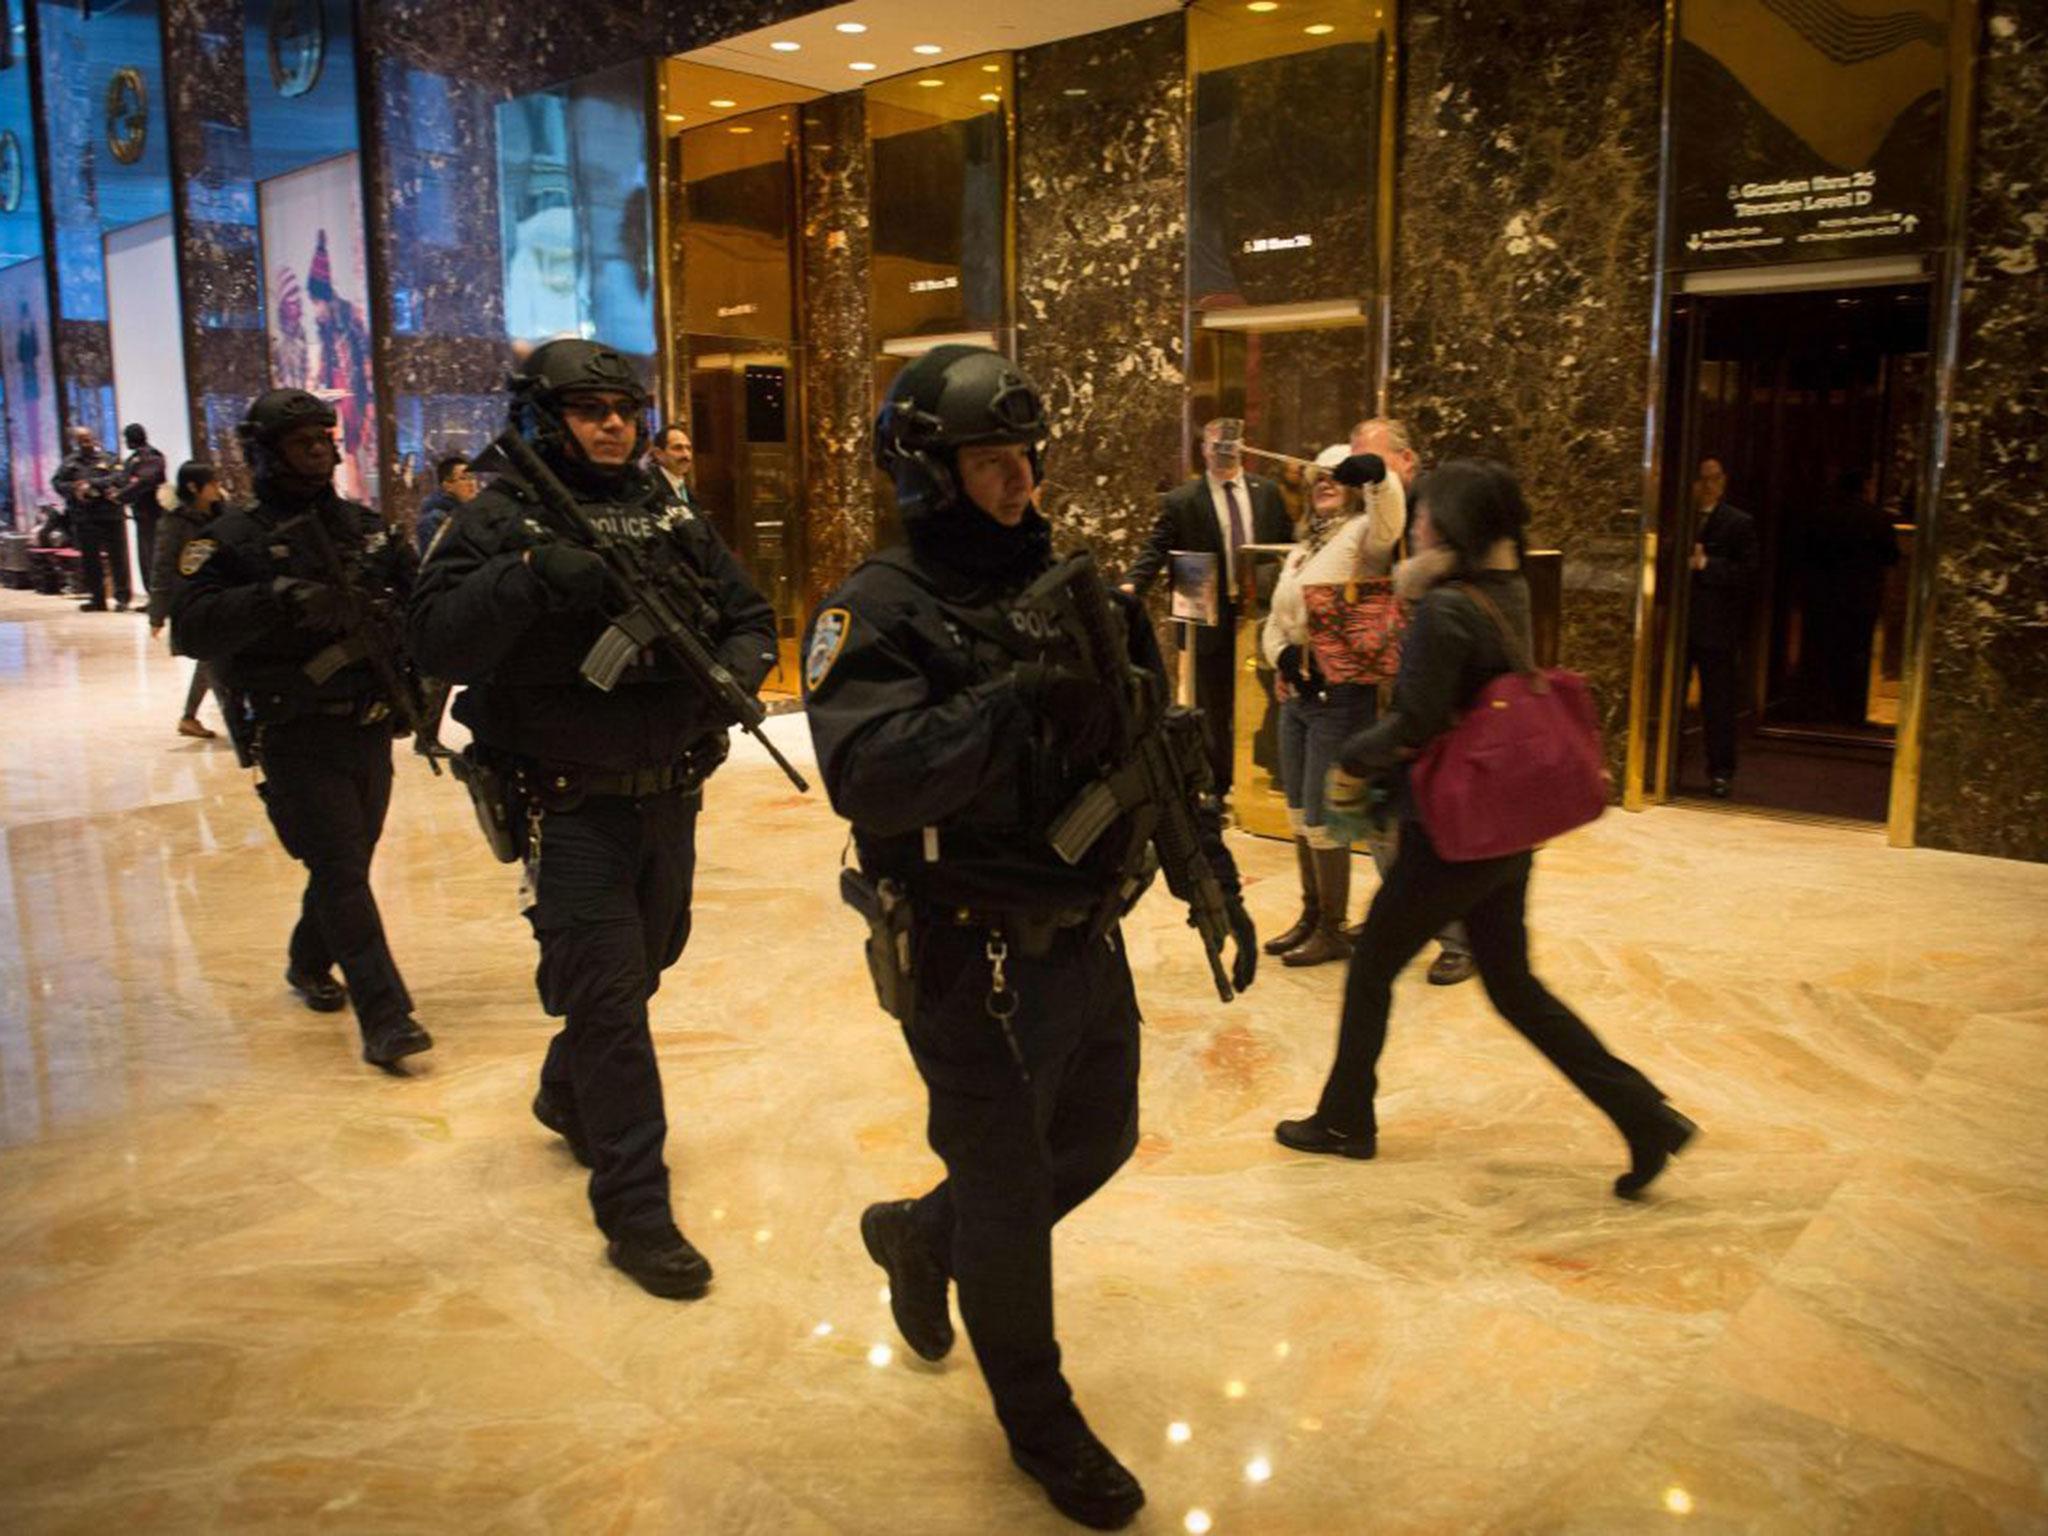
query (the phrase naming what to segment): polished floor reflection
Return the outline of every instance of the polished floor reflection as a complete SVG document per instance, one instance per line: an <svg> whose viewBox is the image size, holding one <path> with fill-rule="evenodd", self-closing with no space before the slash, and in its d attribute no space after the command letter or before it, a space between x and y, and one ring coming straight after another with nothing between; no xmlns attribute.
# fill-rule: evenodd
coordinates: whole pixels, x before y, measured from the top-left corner
<svg viewBox="0 0 2048 1536"><path fill-rule="evenodd" d="M682 1222L719 1268L712 1295L693 1306L654 1302L605 1266L570 1158L526 1113L543 1040L511 872L488 859L460 790L406 756L376 886L435 1049L406 1080L358 1064L346 1019L297 1008L278 979L298 885L228 749L172 734L187 668L148 646L143 621L0 592L0 1530L23 1531L984 1533L1068 1530L1008 1464L967 1349L936 1370L898 1350L854 1221L867 1200L915 1191L931 1176L913 1070L867 993L854 920L834 899L842 826L758 760L722 772L704 822L695 938L655 1005ZM1154 898L1131 925L1148 1024L1144 1142L1133 1165L1062 1230L1060 1308L1072 1379L1095 1424L1147 1483L1147 1532L2024 1532L2048 1523L2048 868L1884 848L1878 834L1673 809L1607 819L1546 855L1532 897L1543 974L1701 1123L1706 1135L1641 1207L1610 1198L1621 1145L1468 988L1403 981L1385 1074L1380 1161L1335 1166L1282 1153L1270 1122L1310 1107L1331 1042L1340 970L1269 971L1241 1004L1218 1007L1177 912ZM1292 918L1288 850L1239 842L1262 923Z"/></svg>

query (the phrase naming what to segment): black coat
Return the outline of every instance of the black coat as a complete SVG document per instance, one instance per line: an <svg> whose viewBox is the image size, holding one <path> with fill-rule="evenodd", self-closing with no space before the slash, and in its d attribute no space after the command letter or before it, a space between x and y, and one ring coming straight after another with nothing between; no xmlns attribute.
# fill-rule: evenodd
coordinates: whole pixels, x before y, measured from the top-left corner
<svg viewBox="0 0 2048 1536"><path fill-rule="evenodd" d="M1221 624L1198 631L1197 652L1234 649L1233 628L1236 616L1223 537L1205 475L1164 494L1156 521L1138 557L1123 576L1142 595L1167 566L1170 551L1213 553L1218 556L1222 603ZM1290 544L1294 537L1292 521L1279 488L1272 480L1246 473L1242 478L1249 516L1248 542Z"/></svg>
<svg viewBox="0 0 2048 1536"><path fill-rule="evenodd" d="M161 451L151 445L146 444L129 454L120 467L119 498L136 517L139 522L147 522L156 515L158 508L158 492L167 479L165 458Z"/></svg>
<svg viewBox="0 0 2048 1536"><path fill-rule="evenodd" d="M416 663L432 677L469 685L452 708L482 746L533 761L605 772L628 772L674 764L698 742L727 728L715 705L664 652L632 665L609 694L583 679L579 665L610 622L598 611L562 611L522 557L526 550L554 539L531 492L509 471L451 514L422 569L411 605L408 632ZM590 514L614 537L632 539L657 559L676 558L711 584L721 621L708 649L752 693L777 664L776 615L711 528L667 497L665 484L635 472L616 502L585 501Z"/></svg>
<svg viewBox="0 0 2048 1536"><path fill-rule="evenodd" d="M1402 641L1402 656L1389 709L1342 744L1338 761L1357 777L1389 779L1395 787L1396 809L1407 811L1407 762L1437 737L1452 727L1486 684L1515 667L1500 625L1461 584L1469 582L1493 602L1522 656L1532 655L1530 603L1527 581L1519 571L1486 571L1432 588L1416 603Z"/></svg>
<svg viewBox="0 0 2048 1536"><path fill-rule="evenodd" d="M351 662L317 685L303 670L306 663L335 642L335 634L301 628L291 601L275 589L279 578L323 582L327 579L305 531L287 527L309 508L260 501L221 513L181 548L176 569L182 579L168 602L174 650L209 663L222 687L247 693L258 719L289 717L299 705L374 699L382 690L368 660ZM401 605L411 587L417 563L405 538L392 533L373 509L329 493L312 504L357 585L367 595Z"/></svg>
<svg viewBox="0 0 2048 1536"><path fill-rule="evenodd" d="M75 521L79 519L106 521L120 519L122 505L118 498L121 475L119 464L98 449L74 449L64 456L52 478L52 486L63 499L66 511Z"/></svg>
<svg viewBox="0 0 2048 1536"><path fill-rule="evenodd" d="M216 520L213 515L202 516L192 505L181 503L163 514L157 528L148 583L149 595L147 611L151 624L160 624L169 617L172 597L184 581L178 570L183 547Z"/></svg>
<svg viewBox="0 0 2048 1536"><path fill-rule="evenodd" d="M835 811L852 822L863 868L874 878L895 878L926 904L1002 910L1049 910L1092 906L1115 886L1120 839L1108 833L1079 867L1066 864L1050 847L1046 829L1093 774L1092 766L1068 763L1052 730L1029 706L1014 683L1015 648L1005 640L1013 600L1046 566L1044 560L1000 579L974 577L900 549L866 562L820 605L805 644L806 712L822 776ZM1226 893L1239 889L1235 870L1212 815L1204 823L1204 845ZM1157 673L1162 668L1149 624L1128 624L1132 661Z"/></svg>
<svg viewBox="0 0 2048 1536"><path fill-rule="evenodd" d="M1750 515L1723 502L1714 507L1702 520L1695 538L1708 557L1703 569L1691 570L1687 551L1690 582L1688 633L1693 649L1723 651L1739 649L1747 632L1750 600L1759 562L1755 522Z"/></svg>

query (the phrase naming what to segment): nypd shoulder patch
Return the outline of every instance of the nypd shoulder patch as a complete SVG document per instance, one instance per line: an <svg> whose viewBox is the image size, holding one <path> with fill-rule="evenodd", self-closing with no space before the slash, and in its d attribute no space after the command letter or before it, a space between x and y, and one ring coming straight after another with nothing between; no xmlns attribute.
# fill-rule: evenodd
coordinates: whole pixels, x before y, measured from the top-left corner
<svg viewBox="0 0 2048 1536"><path fill-rule="evenodd" d="M829 674L843 648L851 628L852 616L845 608L832 608L823 611L816 618L805 667L805 685L807 690L815 691Z"/></svg>
<svg viewBox="0 0 2048 1536"><path fill-rule="evenodd" d="M191 577L202 567L217 549L217 541L209 538L199 538L188 541L181 549L178 562L180 576Z"/></svg>

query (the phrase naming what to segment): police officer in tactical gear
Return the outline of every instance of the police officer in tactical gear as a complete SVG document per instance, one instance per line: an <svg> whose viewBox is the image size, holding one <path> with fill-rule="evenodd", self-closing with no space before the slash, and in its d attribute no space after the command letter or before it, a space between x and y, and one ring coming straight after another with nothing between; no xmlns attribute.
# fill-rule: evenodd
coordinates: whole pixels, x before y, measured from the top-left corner
<svg viewBox="0 0 2048 1536"><path fill-rule="evenodd" d="M410 621L415 652L431 675L467 684L453 712L473 733L475 759L508 786L531 889L528 915L541 948L537 982L545 1011L565 1021L547 1051L532 1112L590 1170L589 1195L612 1262L655 1296L693 1299L708 1287L712 1268L679 1231L671 1212L663 1094L648 1022L648 1002L688 939L701 784L726 756L725 719L662 651L645 651L609 693L585 680L578 667L607 626L615 597L601 556L554 531L536 491L508 467L484 491L452 512L421 572ZM775 614L707 524L675 502L664 481L641 468L648 398L631 366L611 347L566 338L539 346L512 380L510 422L607 537L636 544L648 562L694 578L717 612L705 644L751 694L775 665Z"/></svg>
<svg viewBox="0 0 2048 1536"><path fill-rule="evenodd" d="M233 711L229 726L263 772L259 790L284 849L309 867L302 914L290 938L286 981L314 1011L329 1012L354 1004L366 1061L387 1069L433 1042L411 1016L412 1001L389 949L368 876L391 796L394 713L373 665L351 645L338 655L337 643L378 619L361 610L406 600L416 567L407 542L392 535L372 508L339 498L331 485L338 462L335 409L304 389L277 389L255 398L237 431L255 476L256 501L221 514L178 556L182 582L169 604L174 649L209 664ZM326 569L319 552L321 530L344 570ZM347 991L330 974L338 962ZM345 574L353 591L330 578Z"/></svg>
<svg viewBox="0 0 2048 1536"><path fill-rule="evenodd" d="M1046 834L1055 815L1095 778L1114 725L1102 685L1014 641L1032 627L1015 600L1051 564L1051 530L1034 505L1047 426L1036 391L999 352L951 344L934 349L899 375L876 425L877 463L893 477L909 545L868 560L819 609L806 644L806 710L833 806L852 822L865 889L908 920L894 952L909 959L892 1004L929 1093L928 1137L948 1176L922 1198L869 1206L860 1223L868 1253L888 1274L893 1317L908 1345L930 1361L952 1348L947 1286L957 1282L962 1315L1016 1461L1070 1518L1104 1530L1127 1524L1144 1502L1141 1486L1089 1429L1062 1374L1053 1324L1051 1228L1110 1178L1136 1146L1140 1016L1117 920L1131 901L1114 835L1075 866L1055 855ZM1257 947L1213 803L1202 807L1202 838L1230 910L1239 985L1250 983ZM1159 671L1151 630L1130 604L1118 603L1132 662Z"/></svg>

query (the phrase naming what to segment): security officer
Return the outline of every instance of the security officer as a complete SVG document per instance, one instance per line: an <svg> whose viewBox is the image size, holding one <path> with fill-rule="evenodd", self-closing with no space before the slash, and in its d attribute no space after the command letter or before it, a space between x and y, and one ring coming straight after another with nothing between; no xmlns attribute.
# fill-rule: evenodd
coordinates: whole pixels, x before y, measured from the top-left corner
<svg viewBox="0 0 2048 1536"><path fill-rule="evenodd" d="M648 1022L648 1001L688 940L700 786L726 755L726 725L709 700L660 652L644 653L609 693L583 680L578 666L607 626L612 595L603 558L578 541L554 535L534 490L508 468L482 494L451 512L424 566L410 616L415 653L431 675L466 684L453 713L472 730L475 757L517 790L543 1008L565 1022L548 1049L532 1111L591 1170L588 1193L612 1263L654 1295L680 1299L704 1294L712 1268L679 1231L671 1213L663 1094ZM609 538L635 543L653 566L676 562L706 590L719 616L705 644L751 693L775 665L775 615L707 524L673 501L664 482L644 469L646 391L619 352L595 342L563 338L538 347L511 381L510 422Z"/></svg>
<svg viewBox="0 0 2048 1536"><path fill-rule="evenodd" d="M431 1037L412 1019L412 1000L391 955L368 878L392 787L393 704L353 637L386 619L376 609L405 601L416 567L409 547L367 506L340 499L331 485L339 461L334 408L306 390L276 389L255 398L237 431L255 475L256 501L220 515L179 554L182 582L169 605L174 649L208 663L231 702L230 729L249 748L264 777L258 788L284 848L310 869L300 920L290 938L286 981L314 1011L333 1012L353 1002L366 1061L389 1070L404 1057L431 1049ZM322 529L355 590L334 582L318 551ZM318 659L340 641L354 657L329 674ZM339 963L347 991L330 974Z"/></svg>
<svg viewBox="0 0 2048 1536"><path fill-rule="evenodd" d="M1000 353L952 344L935 348L899 375L876 425L876 461L893 477L909 545L866 562L819 610L806 645L807 719L834 807L852 822L864 877L906 894L914 999L902 1009L908 1047L929 1091L928 1137L948 1176L923 1198L869 1206L860 1225L869 1254L888 1274L893 1315L907 1344L931 1361L952 1347L946 1288L957 1281L963 1317L1016 1462L1068 1517L1104 1530L1127 1524L1144 1502L1141 1486L1089 1429L1063 1376L1053 1323L1051 1228L1110 1178L1136 1147L1140 1017L1119 927L1121 857L1110 834L1076 867L1061 861L1046 838L1053 816L1096 777L1114 725L1105 690L1072 666L1021 653L1009 638L1030 629L1013 600L1050 565L1050 528L1034 505L1047 426L1037 392ZM1250 983L1257 947L1213 803L1201 807L1205 844L1231 913L1238 984ZM1148 625L1120 604L1133 662L1160 671Z"/></svg>

